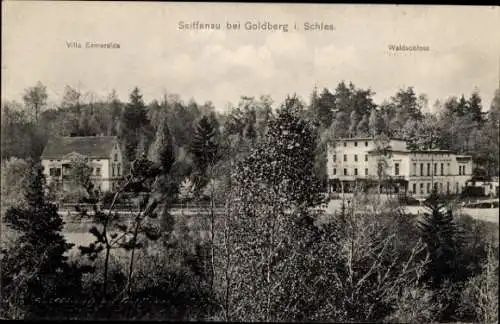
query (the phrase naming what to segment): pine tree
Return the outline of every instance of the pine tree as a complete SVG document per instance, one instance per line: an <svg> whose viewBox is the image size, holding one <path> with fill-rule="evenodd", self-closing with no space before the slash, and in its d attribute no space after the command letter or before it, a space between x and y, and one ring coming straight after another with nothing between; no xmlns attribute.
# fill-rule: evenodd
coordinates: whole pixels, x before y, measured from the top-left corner
<svg viewBox="0 0 500 324"><path fill-rule="evenodd" d="M135 87L130 95L130 101L126 106L123 112L122 119L123 122L120 128L120 138L124 141L125 147L125 155L128 161L132 161L136 158L139 141L141 135L146 129L150 125L147 116L146 108L139 89Z"/></svg>
<svg viewBox="0 0 500 324"><path fill-rule="evenodd" d="M210 122L207 116L203 116L196 125L195 131L191 145L191 151L193 155L193 160L195 167L195 171L197 175L197 181L196 185L199 189L206 184L208 179L212 175L207 175L209 168L214 166L219 156L218 132Z"/></svg>
<svg viewBox="0 0 500 324"><path fill-rule="evenodd" d="M426 207L429 209L430 213L425 213L422 220L418 224L422 237L427 246L428 251L430 255L430 261L427 272L426 277L430 282L433 287L438 288L447 280L455 281L460 275L459 260L462 237L460 229L454 221L451 209L447 209L446 202L440 199L435 190L425 202Z"/></svg>
<svg viewBox="0 0 500 324"><path fill-rule="evenodd" d="M467 108L468 106L468 114L471 115L472 120L480 125L484 122L483 114L481 110L482 110L481 99L478 92L473 92L470 98L469 97Z"/></svg>
<svg viewBox="0 0 500 324"><path fill-rule="evenodd" d="M324 88L320 95L318 95L315 89L312 95L311 102L311 108L315 117L315 119L319 121L320 125L324 128L326 128L330 126L332 122L333 116L333 109L335 105L335 97L328 89Z"/></svg>
<svg viewBox="0 0 500 324"><path fill-rule="evenodd" d="M68 244L61 233L63 222L55 205L47 200L45 193L45 178L40 164L32 163L27 179L25 192L26 206L10 208L6 213L5 219L8 225L20 234L15 245L15 249L8 251L6 257L2 262L3 302L7 299L16 300L17 307L22 310L25 318L39 317L46 318L53 316L64 306L62 302L55 303L56 298L69 301L71 294L77 295L79 291L79 280L77 268L69 264L65 253L70 250L73 244Z"/></svg>

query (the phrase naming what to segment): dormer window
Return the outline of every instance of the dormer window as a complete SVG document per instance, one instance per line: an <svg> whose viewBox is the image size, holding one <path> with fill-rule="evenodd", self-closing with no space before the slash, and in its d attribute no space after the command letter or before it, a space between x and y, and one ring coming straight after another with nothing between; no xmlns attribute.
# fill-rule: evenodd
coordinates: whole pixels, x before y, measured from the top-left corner
<svg viewBox="0 0 500 324"><path fill-rule="evenodd" d="M118 161L118 155L116 152L114 155L114 160L115 162Z"/></svg>

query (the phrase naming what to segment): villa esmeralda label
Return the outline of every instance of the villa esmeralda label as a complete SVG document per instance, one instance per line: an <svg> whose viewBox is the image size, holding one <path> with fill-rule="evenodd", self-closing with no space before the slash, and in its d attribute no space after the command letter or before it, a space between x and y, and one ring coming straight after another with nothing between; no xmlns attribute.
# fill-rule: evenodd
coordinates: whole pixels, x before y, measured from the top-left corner
<svg viewBox="0 0 500 324"><path fill-rule="evenodd" d="M118 49L120 48L120 44L116 42L99 42L89 41L82 43L78 41L66 41L66 47L68 48L81 49L83 48L88 49Z"/></svg>

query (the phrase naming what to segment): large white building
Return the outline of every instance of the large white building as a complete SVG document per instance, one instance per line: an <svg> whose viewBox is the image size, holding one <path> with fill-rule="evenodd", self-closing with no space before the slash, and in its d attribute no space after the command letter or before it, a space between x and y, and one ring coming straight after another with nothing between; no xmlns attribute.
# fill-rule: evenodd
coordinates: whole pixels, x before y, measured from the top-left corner
<svg viewBox="0 0 500 324"><path fill-rule="evenodd" d="M123 176L123 154L116 136L89 136L85 137L68 137L50 138L41 156L41 160L48 183L54 182L63 188L72 183L69 177L72 162L76 160L83 160L87 162L92 170L91 180L101 192L109 191L114 189L114 187Z"/></svg>
<svg viewBox="0 0 500 324"><path fill-rule="evenodd" d="M451 151L441 150L419 151L408 149L406 141L397 139L391 139L384 144L373 138L344 138L336 141L336 146L328 146L327 171L330 191L342 192L351 192L357 189L376 186L381 186L383 191L403 193L416 198L425 198L431 193L433 188L442 193L456 194L461 193L467 182L472 176L472 160L471 156L458 155ZM386 148L384 153L382 148Z"/></svg>

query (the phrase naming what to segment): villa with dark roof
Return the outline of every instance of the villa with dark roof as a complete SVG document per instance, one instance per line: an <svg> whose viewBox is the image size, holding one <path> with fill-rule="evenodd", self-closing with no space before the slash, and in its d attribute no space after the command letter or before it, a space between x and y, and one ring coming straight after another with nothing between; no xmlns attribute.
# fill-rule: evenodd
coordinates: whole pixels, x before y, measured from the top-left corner
<svg viewBox="0 0 500 324"><path fill-rule="evenodd" d="M89 136L85 137L66 137L50 138L41 156L41 160L48 183L55 182L65 188L65 183L70 183L69 175L72 163L77 160L84 160L89 164L92 170L92 174L91 179L97 188L102 192L113 190L117 184L123 177L123 162L124 157L120 145L116 136Z"/></svg>

